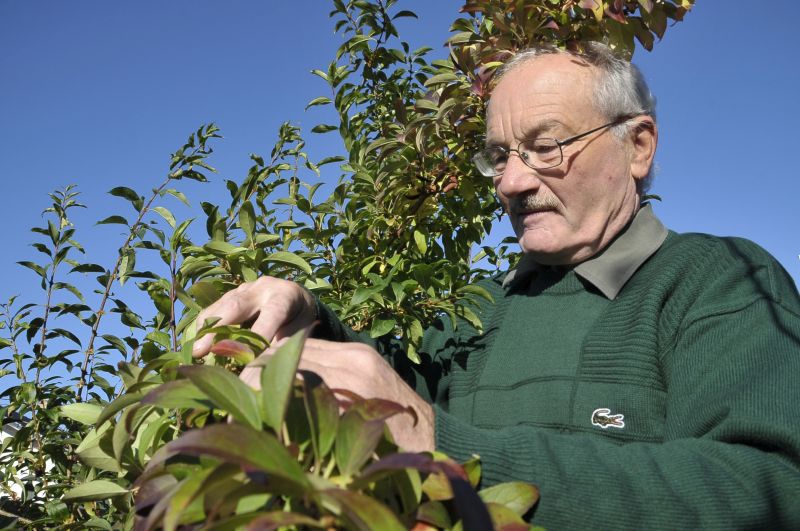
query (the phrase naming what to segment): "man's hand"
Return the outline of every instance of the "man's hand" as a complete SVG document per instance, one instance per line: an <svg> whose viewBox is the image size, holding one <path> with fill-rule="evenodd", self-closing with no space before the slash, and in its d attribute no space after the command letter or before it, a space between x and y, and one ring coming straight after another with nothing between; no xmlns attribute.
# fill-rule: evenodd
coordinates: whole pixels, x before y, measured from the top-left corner
<svg viewBox="0 0 800 531"><path fill-rule="evenodd" d="M315 301L312 295L296 283L271 277L262 277L255 281L244 284L229 292L199 314L196 321L200 327L208 318L219 317L218 325L240 324L256 319L249 328L270 341L290 336L295 332L312 324L315 318ZM213 336L209 334L196 341L193 348L193 356L202 357L209 353L213 343Z"/></svg>
<svg viewBox="0 0 800 531"><path fill-rule="evenodd" d="M415 426L413 416L406 414L395 415L386 422L398 446L407 451L432 451L435 447L433 409L401 379L390 365L373 349L361 343L347 343L333 342L309 338L305 343L298 369L315 372L331 388L347 389L365 398L380 398L395 402L405 407L410 406L416 411L418 418ZM257 389L260 385L260 367L246 367L241 375L242 380ZM261 356L271 356L275 349L270 348Z"/></svg>

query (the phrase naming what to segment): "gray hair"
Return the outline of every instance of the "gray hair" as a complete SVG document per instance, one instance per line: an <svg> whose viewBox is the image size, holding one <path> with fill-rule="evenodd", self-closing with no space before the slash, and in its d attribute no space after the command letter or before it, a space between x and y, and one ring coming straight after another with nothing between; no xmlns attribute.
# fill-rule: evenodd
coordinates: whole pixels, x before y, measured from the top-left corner
<svg viewBox="0 0 800 531"><path fill-rule="evenodd" d="M616 54L607 45L597 42L584 42L580 51L564 50L548 44L540 44L517 53L496 71L493 81L496 85L502 77L523 64L539 56L551 54L566 54L581 58L598 69L600 74L596 79L593 94L593 105L608 121L627 115L648 115L656 122L656 101L638 67ZM655 164L653 164L645 178L638 183L638 190L642 195L650 188L655 174ZM611 128L614 135L621 139L635 126L627 122Z"/></svg>

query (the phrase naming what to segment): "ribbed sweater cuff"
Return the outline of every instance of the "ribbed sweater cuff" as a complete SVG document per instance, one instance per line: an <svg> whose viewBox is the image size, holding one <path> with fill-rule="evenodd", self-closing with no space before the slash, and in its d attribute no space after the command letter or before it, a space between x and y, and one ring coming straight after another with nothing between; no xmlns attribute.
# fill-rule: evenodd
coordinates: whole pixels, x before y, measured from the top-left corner
<svg viewBox="0 0 800 531"><path fill-rule="evenodd" d="M476 454L480 455L482 462L487 458L493 460L491 454L496 453L487 447L485 439L486 435L485 430L475 427L456 418L434 403L433 407L435 415L435 439L436 449L443 452L455 460L462 463L470 459Z"/></svg>

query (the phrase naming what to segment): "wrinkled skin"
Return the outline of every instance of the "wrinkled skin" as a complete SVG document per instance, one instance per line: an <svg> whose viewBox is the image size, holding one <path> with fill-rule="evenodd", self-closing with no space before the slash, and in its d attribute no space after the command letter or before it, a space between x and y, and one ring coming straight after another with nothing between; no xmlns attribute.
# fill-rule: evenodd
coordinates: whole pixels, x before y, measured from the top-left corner
<svg viewBox="0 0 800 531"><path fill-rule="evenodd" d="M646 176L652 163L657 138L655 125L650 117L641 116L634 119L639 126L621 140L608 129L603 129L564 147L564 159L560 166L544 170L536 170L526 166L516 154L511 154L504 173L494 178L496 191L508 214L523 251L533 255L537 262L550 265L570 265L577 264L597 254L627 225L639 208L640 200L636 182ZM514 148L522 141L545 136L561 140L594 128L617 117L606 117L595 109L592 100L594 68L574 57L566 55L545 55L523 63L505 75L495 88L488 106L487 121L487 144Z"/></svg>

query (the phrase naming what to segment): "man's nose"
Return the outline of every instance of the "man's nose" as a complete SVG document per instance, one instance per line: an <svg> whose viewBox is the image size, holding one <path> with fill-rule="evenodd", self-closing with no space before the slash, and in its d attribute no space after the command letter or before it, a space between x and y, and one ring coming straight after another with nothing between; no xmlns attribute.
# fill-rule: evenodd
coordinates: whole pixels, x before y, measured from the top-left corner
<svg viewBox="0 0 800 531"><path fill-rule="evenodd" d="M494 182L496 190L500 195L507 197L513 197L522 194L534 192L538 189L541 183L538 173L524 163L517 152L510 153L503 173L495 178Z"/></svg>

